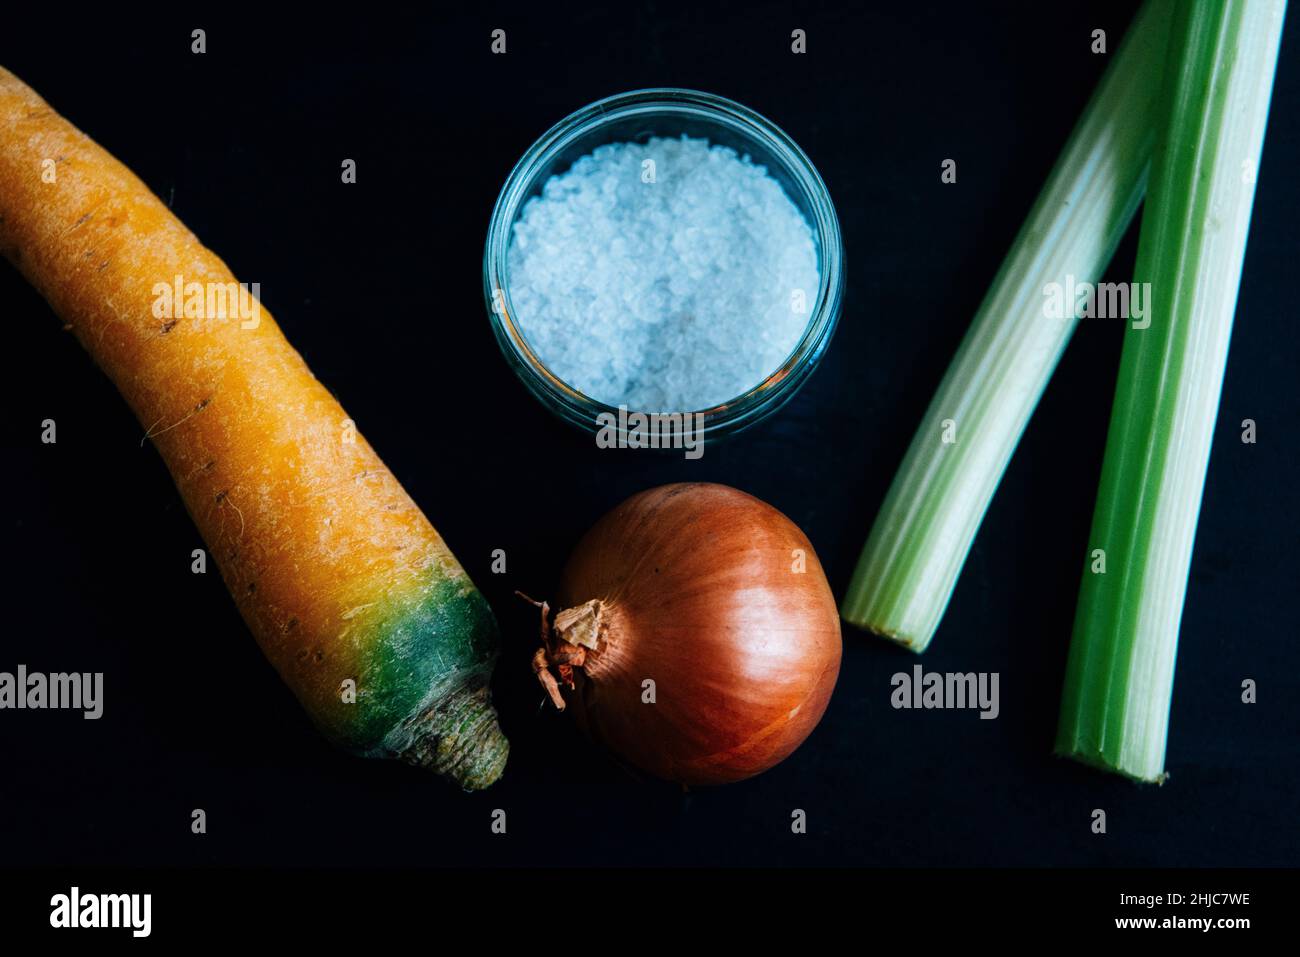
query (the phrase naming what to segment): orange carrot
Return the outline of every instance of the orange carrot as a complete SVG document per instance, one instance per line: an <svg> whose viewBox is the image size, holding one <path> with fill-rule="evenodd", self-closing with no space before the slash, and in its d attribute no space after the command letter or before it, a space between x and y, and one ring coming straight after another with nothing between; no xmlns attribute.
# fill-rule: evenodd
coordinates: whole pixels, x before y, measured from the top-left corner
<svg viewBox="0 0 1300 957"><path fill-rule="evenodd" d="M0 250L43 295L119 389L159 451L245 620L268 658L324 732L349 750L371 756L394 756L446 775L467 788L485 787L500 775L508 750L486 688L497 651L496 624L484 599L425 517L258 303L242 294L232 273L128 169L58 114L12 74L0 67Z"/></svg>

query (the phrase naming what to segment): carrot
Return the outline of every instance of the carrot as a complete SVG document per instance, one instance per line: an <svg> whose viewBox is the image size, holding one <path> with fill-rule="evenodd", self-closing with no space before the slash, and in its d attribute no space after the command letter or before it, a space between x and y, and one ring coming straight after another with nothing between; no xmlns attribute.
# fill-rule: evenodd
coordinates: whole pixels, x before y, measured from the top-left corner
<svg viewBox="0 0 1300 957"><path fill-rule="evenodd" d="M490 609L439 535L280 331L271 316L255 304L246 314L201 295L203 289L235 290L233 274L128 169L57 113L14 75L0 67L0 250L43 295L118 388L159 451L245 620L263 651L321 729L342 747L367 756L396 757L445 775L467 788L483 788L500 776L509 750L490 700L488 682L497 651L496 625Z"/></svg>

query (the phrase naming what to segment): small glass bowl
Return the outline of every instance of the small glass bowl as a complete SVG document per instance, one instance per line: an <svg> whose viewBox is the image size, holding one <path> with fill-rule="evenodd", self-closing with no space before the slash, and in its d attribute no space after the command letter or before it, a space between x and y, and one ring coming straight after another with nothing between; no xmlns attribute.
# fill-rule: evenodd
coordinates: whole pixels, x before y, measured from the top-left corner
<svg viewBox="0 0 1300 957"><path fill-rule="evenodd" d="M838 219L825 184L807 156L790 137L763 116L723 97L686 89L656 88L623 93L595 102L557 123L530 147L509 174L492 212L485 249L483 276L485 296L494 333L507 360L528 389L561 419L590 432L597 432L601 413L618 414L618 408L592 399L551 372L531 348L515 321L507 263L513 228L527 201L541 192L549 177L567 171L575 161L605 143L646 141L653 137L678 138L684 134L730 148L765 167L806 219L812 230L820 275L819 288L802 338L782 365L745 392L720 405L693 411L702 413L704 436L715 439L742 430L775 412L800 388L824 353L840 315L844 283L843 249Z"/></svg>

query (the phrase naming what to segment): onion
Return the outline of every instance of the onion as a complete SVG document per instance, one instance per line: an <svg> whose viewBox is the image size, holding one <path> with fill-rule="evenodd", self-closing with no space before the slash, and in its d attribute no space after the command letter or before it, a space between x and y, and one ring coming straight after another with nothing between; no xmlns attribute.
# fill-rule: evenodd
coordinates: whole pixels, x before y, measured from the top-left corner
<svg viewBox="0 0 1300 957"><path fill-rule="evenodd" d="M534 658L534 669L560 709L569 703L582 729L628 762L659 777L689 785L727 783L758 774L783 760L806 739L825 711L838 674L842 643L836 604L811 544L797 526L770 505L735 489L714 483L671 484L634 495L602 518L580 542L564 570L559 596L561 611L548 623L548 606L542 607L542 647Z"/></svg>

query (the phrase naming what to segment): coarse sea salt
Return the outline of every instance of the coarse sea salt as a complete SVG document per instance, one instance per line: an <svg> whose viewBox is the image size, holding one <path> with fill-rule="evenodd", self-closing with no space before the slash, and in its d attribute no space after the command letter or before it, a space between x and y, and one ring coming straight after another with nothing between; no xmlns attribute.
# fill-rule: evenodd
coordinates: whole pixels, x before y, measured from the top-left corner
<svg viewBox="0 0 1300 957"><path fill-rule="evenodd" d="M506 266L514 320L535 354L553 373L590 398L639 411L678 412L702 410L729 401L760 383L784 363L803 335L818 293L819 275L813 230L767 169L732 149L686 136L601 146L546 182L540 195L529 200L514 227Z"/></svg>

